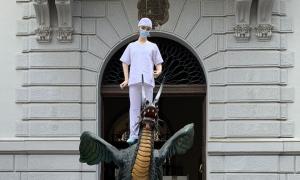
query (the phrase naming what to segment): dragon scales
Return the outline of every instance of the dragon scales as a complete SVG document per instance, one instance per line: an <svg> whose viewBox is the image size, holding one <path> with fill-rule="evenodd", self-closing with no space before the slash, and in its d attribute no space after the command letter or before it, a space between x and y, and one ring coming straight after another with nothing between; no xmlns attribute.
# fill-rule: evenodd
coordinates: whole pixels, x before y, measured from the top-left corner
<svg viewBox="0 0 300 180"><path fill-rule="evenodd" d="M176 154L183 154L192 147L194 134L194 124L189 124L178 131L159 149L154 149L154 131L158 130L158 108L157 104L162 91L163 83L162 83L156 97L152 102L146 101L144 91L144 86L142 85L143 91L142 95L143 99L143 105L139 123L140 127L139 138L137 143L130 146L128 148L119 150L101 138L90 132L83 132L80 138L81 141L79 149L80 153L80 162L90 165L98 164L101 162L113 162L119 169L118 180L162 180L162 166L166 159Z"/></svg>
<svg viewBox="0 0 300 180"><path fill-rule="evenodd" d="M139 144L137 147L137 151L132 170L131 172L132 180L149 180L150 171L151 163L150 163L152 155L153 149L153 131L150 130L150 131L145 128L143 128L141 134Z"/></svg>

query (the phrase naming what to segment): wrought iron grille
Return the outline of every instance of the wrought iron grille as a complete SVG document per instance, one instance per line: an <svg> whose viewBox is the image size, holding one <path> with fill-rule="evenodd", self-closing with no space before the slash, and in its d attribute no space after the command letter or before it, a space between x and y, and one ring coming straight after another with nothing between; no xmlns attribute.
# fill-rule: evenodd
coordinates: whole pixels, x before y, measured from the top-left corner
<svg viewBox="0 0 300 180"><path fill-rule="evenodd" d="M187 48L180 44L172 40L164 38L157 37L153 37L148 40L157 44L160 50L162 56L164 60L163 67L163 72L155 81L156 84L160 84L164 76L166 76L165 83L170 85L187 84L206 84L205 77L202 69L200 64L197 59ZM123 53L127 45L125 45L116 52L110 60L106 67L104 74L102 83L105 85L109 85L118 84L122 83L124 78L123 75L122 64L120 60L119 60Z"/></svg>

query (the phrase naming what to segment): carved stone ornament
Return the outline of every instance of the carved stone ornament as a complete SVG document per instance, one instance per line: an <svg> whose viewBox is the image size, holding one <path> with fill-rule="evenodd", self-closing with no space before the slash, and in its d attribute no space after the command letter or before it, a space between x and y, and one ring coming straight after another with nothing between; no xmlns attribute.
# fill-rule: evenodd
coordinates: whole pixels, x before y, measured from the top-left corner
<svg viewBox="0 0 300 180"><path fill-rule="evenodd" d="M238 24L240 25L236 25L234 28L235 34L236 39L239 41L245 41L249 40L250 36L251 28L248 24Z"/></svg>
<svg viewBox="0 0 300 180"><path fill-rule="evenodd" d="M269 24L260 24L255 27L256 33L257 38L260 40L267 41L265 40L270 40L272 36L272 34L273 26Z"/></svg>
<svg viewBox="0 0 300 180"><path fill-rule="evenodd" d="M50 40L51 32L51 28L49 27L41 26L35 30L37 37L37 41L40 42L49 42Z"/></svg>
<svg viewBox="0 0 300 180"><path fill-rule="evenodd" d="M57 9L58 20L57 39L61 42L72 42L72 32L73 34L72 19L71 9L72 1L70 0L55 0L56 9Z"/></svg>
<svg viewBox="0 0 300 180"><path fill-rule="evenodd" d="M256 33L256 35L258 39L263 41L270 40L272 36L272 32L273 28L271 20L272 18L272 12L274 1L275 0L259 0L258 4L257 17L257 26L255 27Z"/></svg>
<svg viewBox="0 0 300 180"><path fill-rule="evenodd" d="M39 42L49 42L51 38L50 18L49 7L48 0L34 0L33 3L36 15L36 16L38 27L36 30L37 40Z"/></svg>
<svg viewBox="0 0 300 180"><path fill-rule="evenodd" d="M169 1L167 0L138 0L137 9L138 7L138 19L140 19L144 17L147 17L151 19L153 24L153 29L159 25L161 26L162 25L168 21L169 17Z"/></svg>
<svg viewBox="0 0 300 180"><path fill-rule="evenodd" d="M61 42L72 42L72 38L73 28L69 28L63 27L65 28L58 28L57 33L58 33L57 35L57 39Z"/></svg>
<svg viewBox="0 0 300 180"><path fill-rule="evenodd" d="M235 0L235 13L236 11L235 18L235 26L234 28L235 34L234 34L237 40L240 41L246 41L250 39L250 33L251 29L250 24L250 12L251 8L252 0Z"/></svg>

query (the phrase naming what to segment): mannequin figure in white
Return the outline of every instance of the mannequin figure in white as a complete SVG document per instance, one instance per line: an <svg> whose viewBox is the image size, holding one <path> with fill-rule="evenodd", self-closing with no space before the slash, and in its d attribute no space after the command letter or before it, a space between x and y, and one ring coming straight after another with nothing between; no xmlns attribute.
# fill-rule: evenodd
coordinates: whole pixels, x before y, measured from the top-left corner
<svg viewBox="0 0 300 180"><path fill-rule="evenodd" d="M132 144L136 143L138 138L139 126L138 124L141 107L142 99L142 86L141 88L142 80L142 74L144 78L144 82L146 99L151 102L153 98L153 89L155 85L154 77L155 79L161 74L162 70L162 66L163 60L160 52L157 45L147 40L147 37L151 34L149 33L152 28L152 21L148 18L143 18L138 22L139 33L139 37L137 41L133 42L128 45L120 59L122 63L123 70L124 76L124 81L120 84L120 88L122 89L127 86L129 86L130 110L129 109L130 129L130 133L129 138L127 141L128 144ZM129 64L130 66L130 73L129 70Z"/></svg>

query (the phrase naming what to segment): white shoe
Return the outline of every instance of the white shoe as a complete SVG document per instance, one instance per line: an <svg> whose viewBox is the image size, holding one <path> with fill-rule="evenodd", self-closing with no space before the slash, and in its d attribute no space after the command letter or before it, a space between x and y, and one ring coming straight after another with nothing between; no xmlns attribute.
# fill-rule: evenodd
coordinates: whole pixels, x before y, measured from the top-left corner
<svg viewBox="0 0 300 180"><path fill-rule="evenodd" d="M135 138L130 137L126 142L130 145L135 144L137 141L137 139Z"/></svg>

